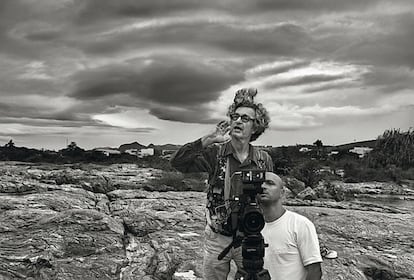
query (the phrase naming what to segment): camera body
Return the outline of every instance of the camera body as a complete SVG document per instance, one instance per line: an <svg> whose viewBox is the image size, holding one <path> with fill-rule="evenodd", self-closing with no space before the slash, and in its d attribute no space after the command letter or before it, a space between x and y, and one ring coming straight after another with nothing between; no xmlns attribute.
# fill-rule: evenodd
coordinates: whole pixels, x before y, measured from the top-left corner
<svg viewBox="0 0 414 280"><path fill-rule="evenodd" d="M258 234L263 228L265 223L263 215L261 209L260 209L256 200L256 195L264 192L261 186L263 182L265 182L265 170L245 170L241 172L241 179L243 184L242 189L242 194L239 198L240 207L239 214L239 230L246 234Z"/></svg>

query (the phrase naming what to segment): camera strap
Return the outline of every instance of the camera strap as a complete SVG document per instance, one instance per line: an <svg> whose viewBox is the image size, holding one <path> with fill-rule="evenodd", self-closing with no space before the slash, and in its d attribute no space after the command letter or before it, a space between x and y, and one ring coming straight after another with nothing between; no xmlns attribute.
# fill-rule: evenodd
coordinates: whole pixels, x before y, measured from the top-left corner
<svg viewBox="0 0 414 280"><path fill-rule="evenodd" d="M225 173L224 186L224 199L227 204L230 198L231 186L231 177L229 173L230 169L230 160L228 156L226 159Z"/></svg>

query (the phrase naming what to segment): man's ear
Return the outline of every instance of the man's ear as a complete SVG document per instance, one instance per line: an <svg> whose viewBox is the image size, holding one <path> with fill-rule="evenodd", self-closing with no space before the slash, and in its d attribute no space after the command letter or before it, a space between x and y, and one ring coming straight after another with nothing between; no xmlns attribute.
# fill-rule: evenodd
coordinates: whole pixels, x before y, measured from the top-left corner
<svg viewBox="0 0 414 280"><path fill-rule="evenodd" d="M252 129L253 133L251 134L256 134L258 131L258 125L256 121L257 120L253 121L253 125Z"/></svg>
<svg viewBox="0 0 414 280"><path fill-rule="evenodd" d="M285 186L282 182L280 189L281 189L281 197L284 198L285 198L286 194Z"/></svg>

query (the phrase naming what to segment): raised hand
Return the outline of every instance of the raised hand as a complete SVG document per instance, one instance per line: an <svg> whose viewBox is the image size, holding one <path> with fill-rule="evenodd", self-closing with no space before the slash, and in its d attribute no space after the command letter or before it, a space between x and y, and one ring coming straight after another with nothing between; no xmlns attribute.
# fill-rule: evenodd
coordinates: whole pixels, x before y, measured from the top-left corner
<svg viewBox="0 0 414 280"><path fill-rule="evenodd" d="M230 140L229 132L230 130L230 124L228 121L224 120L220 122L219 122L213 132L201 138L203 147L216 143L222 143L227 141Z"/></svg>

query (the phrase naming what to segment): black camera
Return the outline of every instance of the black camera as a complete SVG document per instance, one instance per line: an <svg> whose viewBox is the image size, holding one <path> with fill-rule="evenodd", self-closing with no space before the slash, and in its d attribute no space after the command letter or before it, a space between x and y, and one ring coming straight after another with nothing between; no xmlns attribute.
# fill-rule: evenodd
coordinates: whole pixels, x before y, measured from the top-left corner
<svg viewBox="0 0 414 280"><path fill-rule="evenodd" d="M265 247L267 247L261 234L261 230L264 228L265 222L263 215L256 198L257 194L261 194L263 191L261 184L266 181L265 170L246 170L241 171L242 191L241 195L235 198L236 206L231 209L231 218L230 220L233 233L233 241L217 258L222 259L228 253L231 247L237 248L242 245L243 266L243 270L238 272L243 274L244 279L248 280L253 279L258 279L269 280L270 276L267 270L263 268L263 260L265 253Z"/></svg>
<svg viewBox="0 0 414 280"><path fill-rule="evenodd" d="M265 224L264 218L262 212L257 203L256 198L256 194L260 194L264 191L261 186L264 181L265 183L265 171L261 170L247 170L241 172L241 177L243 185L242 190L242 195L240 201L241 206L240 210L239 229L242 232L246 234L255 234L259 233L263 228Z"/></svg>

